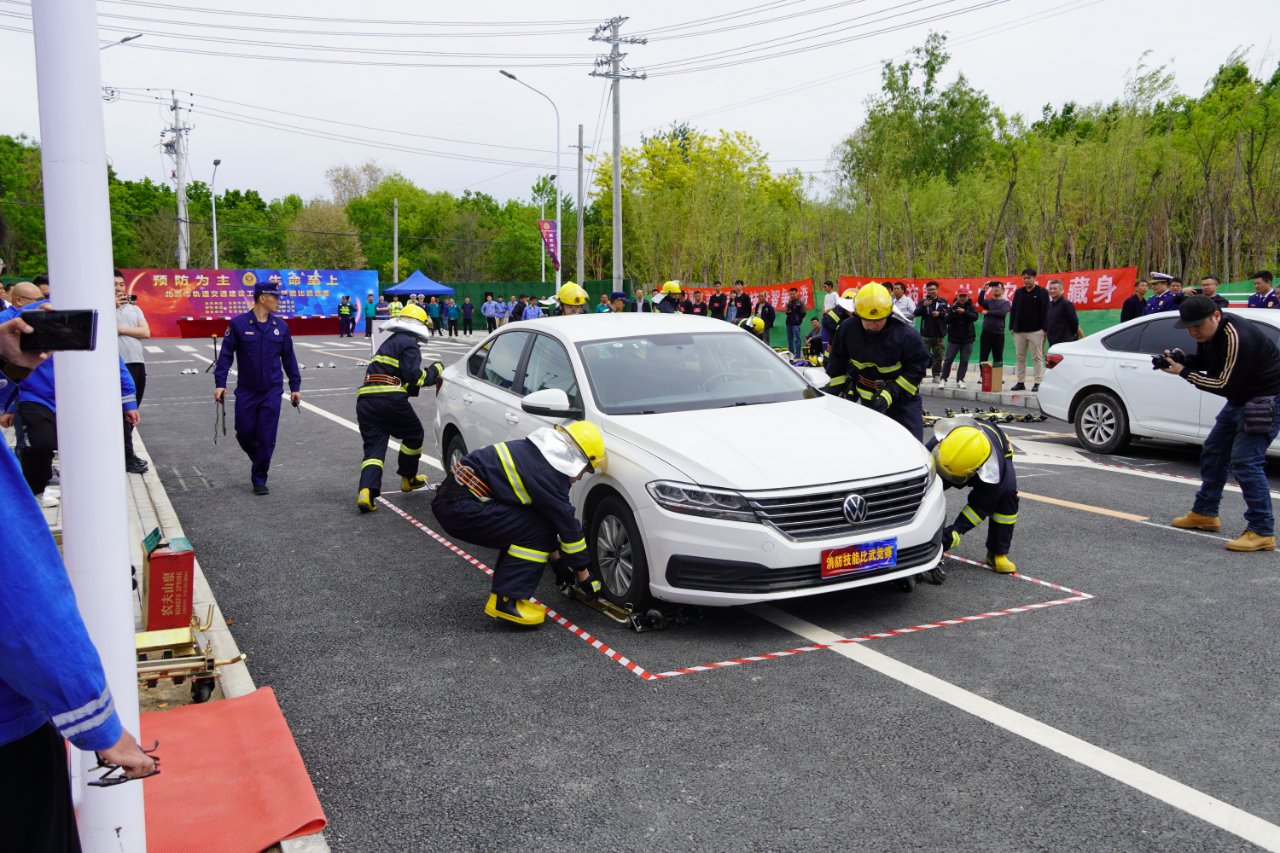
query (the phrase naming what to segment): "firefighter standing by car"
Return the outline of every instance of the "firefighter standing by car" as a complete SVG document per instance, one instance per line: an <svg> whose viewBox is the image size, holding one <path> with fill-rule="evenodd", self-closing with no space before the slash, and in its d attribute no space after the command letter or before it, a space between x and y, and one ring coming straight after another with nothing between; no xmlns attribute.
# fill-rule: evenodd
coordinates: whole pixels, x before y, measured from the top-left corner
<svg viewBox="0 0 1280 853"><path fill-rule="evenodd" d="M821 327L824 347L824 351L829 353L837 332L841 324L850 317L851 309L847 309L845 305L851 305L857 294L857 288L849 288L843 292L833 307L824 312L821 321Z"/></svg>
<svg viewBox="0 0 1280 853"><path fill-rule="evenodd" d="M438 384L443 365L437 361L424 369L418 344L429 339L426 313L421 306L412 303L403 308L399 316L386 322L382 328L390 333L369 363L362 384L357 392L357 419L363 443L363 454L358 489L357 506L363 514L377 510L376 500L380 493L384 462L389 440L393 435L401 440L397 466L403 492L408 492L427 486L427 478L418 471L424 440L424 429L409 400L425 386Z"/></svg>
<svg viewBox="0 0 1280 853"><path fill-rule="evenodd" d="M588 572L589 558L584 532L569 498L569 487L587 473L603 472L608 464L602 433L594 423L580 420L565 427L545 427L534 431L528 438L495 444L462 456L442 483L432 504L433 513L448 534L475 544L499 549L485 614L526 626L537 626L545 620L545 609L531 601L544 568L550 562L558 575L575 581L580 592L589 600L597 597L602 585Z"/></svg>
<svg viewBox="0 0 1280 853"><path fill-rule="evenodd" d="M679 313L679 305L683 298L681 283L677 280L670 280L663 284L659 293L654 297L653 301L658 312L666 314Z"/></svg>
<svg viewBox="0 0 1280 853"><path fill-rule="evenodd" d="M943 528L943 548L952 550L959 546L962 536L988 519L986 563L999 573L1014 573L1018 567L1008 558L1019 506L1015 471L1012 459L1013 451L1008 439L996 425L966 417L940 419L935 425L934 437L928 444L945 489L970 487L968 500L953 524Z"/></svg>
<svg viewBox="0 0 1280 853"><path fill-rule="evenodd" d="M918 387L931 363L930 356L920 335L909 322L893 311L893 300L890 291L882 284L870 282L858 290L853 300L842 298L842 309L857 316L841 324L833 340L826 368L838 393L886 415L923 441L923 409L918 394Z"/></svg>

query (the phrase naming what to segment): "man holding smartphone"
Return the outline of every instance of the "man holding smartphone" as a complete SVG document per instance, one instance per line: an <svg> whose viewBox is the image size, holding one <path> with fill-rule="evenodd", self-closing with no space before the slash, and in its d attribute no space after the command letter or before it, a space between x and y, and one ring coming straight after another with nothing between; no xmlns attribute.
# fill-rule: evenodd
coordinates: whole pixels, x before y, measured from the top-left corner
<svg viewBox="0 0 1280 853"><path fill-rule="evenodd" d="M150 338L149 327L142 310L130 301L125 289L125 279L118 268L114 273L118 346L120 357L133 380L137 404L141 404L146 384L145 356L142 341ZM140 474L148 471L149 463L135 454L132 440L133 426L127 419L124 424L124 441L126 472Z"/></svg>
<svg viewBox="0 0 1280 853"><path fill-rule="evenodd" d="M237 441L251 461L251 481L254 495L268 495L267 478L276 440L281 402L281 385L284 374L288 375L291 404L296 407L300 400L301 377L288 327L284 319L275 315L279 305L278 285L273 282L260 282L254 286L254 303L252 309L230 321L215 369L215 401L225 400L227 378L233 359L237 360L238 375L235 399L235 426Z"/></svg>

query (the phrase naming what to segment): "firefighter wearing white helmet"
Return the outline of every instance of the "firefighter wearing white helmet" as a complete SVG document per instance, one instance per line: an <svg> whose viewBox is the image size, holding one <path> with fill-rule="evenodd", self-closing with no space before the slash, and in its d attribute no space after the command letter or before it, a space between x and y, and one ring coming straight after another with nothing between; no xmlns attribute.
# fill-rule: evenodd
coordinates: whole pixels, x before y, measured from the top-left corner
<svg viewBox="0 0 1280 853"><path fill-rule="evenodd" d="M681 283L677 280L671 280L664 283L659 292L653 299L658 312L669 314L679 312L679 305L683 298Z"/></svg>
<svg viewBox="0 0 1280 853"><path fill-rule="evenodd" d="M953 524L943 529L943 546L950 551L959 546L962 535L973 529L986 519L988 523L986 562L998 573L1013 573L1018 567L1008 558L1019 507L1015 468L1012 461L1013 451L1008 439L996 425L965 417L940 419L935 425L933 439L926 445L932 452L937 472L944 482L944 488L970 488L968 500Z"/></svg>
<svg viewBox="0 0 1280 853"><path fill-rule="evenodd" d="M577 421L566 426L546 427L534 431L528 438L499 443L467 453L452 467L431 503L435 518L451 536L499 551L485 613L493 618L536 627L545 620L545 609L531 600L545 567L550 563L557 574L573 579L584 596L596 598L602 585L589 571L590 560L584 532L568 496L571 485L585 475L605 472L607 459L602 431L591 421Z"/></svg>
<svg viewBox="0 0 1280 853"><path fill-rule="evenodd" d="M842 296L843 309L856 315L840 325L833 341L826 368L839 394L885 415L901 425L923 442L923 409L918 394L918 388L931 361L922 338L910 323L893 311L892 295L884 285L871 281L859 289L851 301Z"/></svg>
<svg viewBox="0 0 1280 853"><path fill-rule="evenodd" d="M566 316L584 313L588 295L587 290L571 280L562 284L555 297L560 309L560 314Z"/></svg>
<svg viewBox="0 0 1280 853"><path fill-rule="evenodd" d="M424 368L418 345L430 338L428 315L421 306L412 303L383 325L383 331L390 332L367 367L363 382L357 393L356 414L364 447L358 485L357 506L362 513L375 512L381 485L384 462L389 439L396 436L401 442L397 463L402 491L412 491L427 486L427 478L417 472L424 443L424 429L409 399L418 395L422 387L439 383L443 365L438 361Z"/></svg>
<svg viewBox="0 0 1280 853"><path fill-rule="evenodd" d="M833 342L840 325L853 314L853 301L856 296L857 288L851 287L842 292L831 309L824 312L821 321L822 336L824 347L824 353L829 353Z"/></svg>

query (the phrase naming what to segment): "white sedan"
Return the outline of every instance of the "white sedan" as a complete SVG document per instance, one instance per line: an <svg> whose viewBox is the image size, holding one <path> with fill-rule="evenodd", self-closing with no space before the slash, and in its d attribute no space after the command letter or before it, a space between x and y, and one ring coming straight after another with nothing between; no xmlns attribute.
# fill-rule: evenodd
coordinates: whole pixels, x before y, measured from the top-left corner
<svg viewBox="0 0 1280 853"><path fill-rule="evenodd" d="M1077 341L1054 345L1048 352L1047 371L1037 398L1041 409L1047 415L1073 423L1080 445L1093 452L1105 454L1120 452L1134 436L1202 444L1225 402L1223 397L1202 392L1184 380L1152 369L1152 355L1176 347L1194 353L1196 344L1184 329L1175 328L1176 310L1140 317ZM1275 341L1280 342L1280 311L1268 309L1228 309L1231 314L1259 322ZM1280 455L1280 439L1270 447L1270 455Z"/></svg>
<svg viewBox="0 0 1280 853"><path fill-rule="evenodd" d="M817 391L761 341L723 321L682 315L600 314L519 322L498 330L444 372L434 427L448 469L470 449L526 436L538 427L584 418L601 426L609 458L608 473L589 475L573 487L570 495L585 525L593 565L613 602L641 606L650 598L701 605L734 605L785 599L897 580L909 588L915 576L936 567L941 557L945 504L929 453L905 430L879 414Z"/></svg>

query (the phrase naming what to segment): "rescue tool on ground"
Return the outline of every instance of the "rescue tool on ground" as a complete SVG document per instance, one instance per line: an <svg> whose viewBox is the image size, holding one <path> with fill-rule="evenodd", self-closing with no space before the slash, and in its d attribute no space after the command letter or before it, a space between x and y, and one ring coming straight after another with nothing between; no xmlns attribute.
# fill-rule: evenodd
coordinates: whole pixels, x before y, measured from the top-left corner
<svg viewBox="0 0 1280 853"><path fill-rule="evenodd" d="M589 573L590 558L584 533L568 497L571 484L590 473L604 473L608 464L603 435L592 421L575 421L566 426L537 428L528 438L499 443L470 452L455 463L431 503L434 514L447 533L470 543L499 549L485 614L524 626L539 626L545 619L545 608L531 601L545 566L550 564L559 583L572 585L583 601L598 598L601 582Z"/></svg>
<svg viewBox="0 0 1280 853"><path fill-rule="evenodd" d="M934 436L927 445L932 452L938 473L946 488L970 488L968 501L953 524L943 529L943 545L949 550L958 547L962 536L988 519L986 562L998 573L1013 573L1018 567L1008 558L1019 506L1012 447L1004 433L993 423L981 422L966 416L940 419L934 426Z"/></svg>
<svg viewBox="0 0 1280 853"><path fill-rule="evenodd" d="M364 446L357 493L357 506L362 513L376 512L386 452L390 438L395 437L402 443L397 457L397 472L400 476L402 491L407 492L427 486L427 478L418 472L425 434L421 423L409 400L428 384L439 388L442 363L436 362L427 367L422 366L419 345L430 337L427 314L421 306L411 303L403 308L399 315L385 322L382 329L390 333L367 366L363 381L357 392L357 419Z"/></svg>

